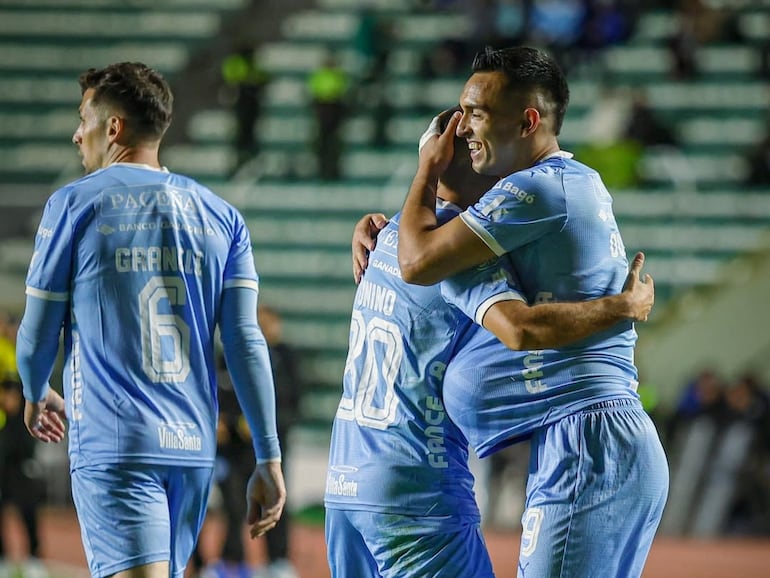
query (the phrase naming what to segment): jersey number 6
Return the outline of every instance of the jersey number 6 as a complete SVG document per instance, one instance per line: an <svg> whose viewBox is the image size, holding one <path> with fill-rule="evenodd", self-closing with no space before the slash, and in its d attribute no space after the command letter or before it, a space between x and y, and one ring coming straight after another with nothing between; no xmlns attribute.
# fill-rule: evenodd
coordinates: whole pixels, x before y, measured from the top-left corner
<svg viewBox="0 0 770 578"><path fill-rule="evenodd" d="M190 329L187 323L178 315L171 313L161 313L160 304L165 301L172 306L186 304L185 287L182 278L157 276L150 279L139 294L139 305L141 313L141 337L143 370L153 383L177 383L185 381L190 372L189 354L190 350Z"/></svg>

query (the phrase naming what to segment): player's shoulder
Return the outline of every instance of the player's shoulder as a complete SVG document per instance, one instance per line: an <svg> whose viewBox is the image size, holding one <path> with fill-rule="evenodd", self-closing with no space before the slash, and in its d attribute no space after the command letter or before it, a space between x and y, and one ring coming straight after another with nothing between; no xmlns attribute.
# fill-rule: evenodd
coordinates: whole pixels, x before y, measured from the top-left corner
<svg viewBox="0 0 770 578"><path fill-rule="evenodd" d="M177 187L194 192L209 209L219 214L228 214L236 219L243 220L241 213L233 204L221 196L210 187L201 183L192 177L179 173L172 173L172 184Z"/></svg>
<svg viewBox="0 0 770 578"><path fill-rule="evenodd" d="M437 221L442 224L452 219L461 213L462 209L457 205L439 198L438 197L436 207L436 213Z"/></svg>
<svg viewBox="0 0 770 578"><path fill-rule="evenodd" d="M59 187L51 193L48 199L48 205L60 205L63 203L69 204L72 199L81 196L91 197L91 191L100 188L101 174L104 169L90 173L67 183Z"/></svg>

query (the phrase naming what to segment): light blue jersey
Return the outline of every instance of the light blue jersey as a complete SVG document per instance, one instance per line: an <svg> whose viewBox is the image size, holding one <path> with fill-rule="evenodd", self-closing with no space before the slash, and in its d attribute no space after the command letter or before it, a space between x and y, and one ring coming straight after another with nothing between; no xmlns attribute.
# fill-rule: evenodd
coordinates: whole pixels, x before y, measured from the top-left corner
<svg viewBox="0 0 770 578"><path fill-rule="evenodd" d="M499 181L478 203L459 216L498 255L508 255L529 304L551 301L584 301L621 292L628 270L625 249L612 212L611 197L595 171L559 154ZM631 322L622 322L603 332L559 350L513 352L504 347L490 332L483 330L473 333L451 361L445 382L444 397L446 409L481 457L531 434L533 429L556 421L580 409L608 399L636 398L637 372L632 360L636 335ZM483 300L472 288L476 281L465 272L442 282L442 294L452 303L480 322L484 311Z"/></svg>
<svg viewBox="0 0 770 578"><path fill-rule="evenodd" d="M576 576L627 578L640 576L664 508L668 485L667 461L654 425L638 401L633 353L636 334L631 323L625 322L560 350L510 352L486 329L470 333L447 368L444 384L444 400L447 411L482 457L524 438L531 437L531 450L518 572L518 578ZM624 247L611 209L611 198L596 172L561 154L503 179L460 217L499 255L506 255L517 273L528 302L583 301L621 292L628 270ZM480 323L485 310L471 271L442 281L442 295Z"/></svg>
<svg viewBox="0 0 770 578"><path fill-rule="evenodd" d="M211 467L216 449L217 405L213 340L223 289L234 287L258 288L248 229L235 209L190 178L140 165L115 164L80 179L56 191L48 201L35 241L35 250L27 278L27 294L41 299L66 302L71 306L65 324L65 355L64 384L69 422L69 452L72 470L82 466L124 462ZM273 441L273 452L278 455L277 442Z"/></svg>
<svg viewBox="0 0 770 578"><path fill-rule="evenodd" d="M324 502L328 508L422 516L447 517L447 527L455 526L458 515L478 521L479 515L473 491L473 478L467 466L468 454L467 440L447 417L441 398L441 386L445 370L458 342L472 327L470 319L444 301L438 285L425 287L407 284L401 278L397 257L398 219L396 215L380 233L366 271L356 293L351 323L349 350L343 382L343 394L334 420ZM511 289L506 275L499 275L487 284L486 302L522 297ZM438 207L439 219L445 222L460 210L441 202ZM490 276L490 270L478 269L479 276Z"/></svg>

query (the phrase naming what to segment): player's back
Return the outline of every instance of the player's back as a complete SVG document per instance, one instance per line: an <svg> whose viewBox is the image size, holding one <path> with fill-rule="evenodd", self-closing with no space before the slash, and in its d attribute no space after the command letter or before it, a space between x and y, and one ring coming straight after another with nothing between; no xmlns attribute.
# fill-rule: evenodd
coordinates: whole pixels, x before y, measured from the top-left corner
<svg viewBox="0 0 770 578"><path fill-rule="evenodd" d="M222 290L228 275L242 276L242 282L257 284L252 264L237 272L231 268L237 245L250 256L247 231L239 214L221 199L189 178L140 165L116 164L89 175L55 192L46 213L59 216L42 224L41 229L49 228L52 246L45 256L71 251L69 266L64 259L52 275L54 287L37 287L43 291L66 287L70 290L71 313L65 337L69 356L64 378L70 404L70 452L73 469L87 461L110 462L133 461L198 465L211 463L215 454L216 390L213 355L213 341ZM33 263L27 285L36 288L38 267Z"/></svg>
<svg viewBox="0 0 770 578"><path fill-rule="evenodd" d="M446 416L441 399L441 384L446 366L459 336L471 328L470 320L444 302L437 285L425 287L406 284L401 278L397 257L398 215L379 233L376 248L370 255L368 267L355 295L351 324L349 349L343 382L343 394L334 420L325 501L327 507L415 515L479 517L472 489L473 479L467 466L468 453L466 440Z"/></svg>

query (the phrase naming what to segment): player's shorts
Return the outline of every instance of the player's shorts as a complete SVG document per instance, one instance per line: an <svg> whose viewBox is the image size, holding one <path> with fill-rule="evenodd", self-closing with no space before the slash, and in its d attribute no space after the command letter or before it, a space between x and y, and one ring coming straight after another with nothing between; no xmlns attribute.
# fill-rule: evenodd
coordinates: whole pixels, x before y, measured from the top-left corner
<svg viewBox="0 0 770 578"><path fill-rule="evenodd" d="M192 554L204 519L212 477L212 468L169 466L142 464L106 464L79 468L72 472L72 493L80 524L82 540L91 575L96 578L108 576L127 569L159 561L169 561L171 578L181 578Z"/></svg>
<svg viewBox="0 0 770 578"><path fill-rule="evenodd" d="M660 440L654 425L637 400L614 400L597 404L534 432L527 490L526 509L522 517L523 528L518 573L519 577L556 578L631 578L640 576L663 512L668 490L668 465Z"/></svg>
<svg viewBox="0 0 770 578"><path fill-rule="evenodd" d="M494 578L492 566L477 518L416 516L409 516L327 508L325 522L327 555L332 578Z"/></svg>

